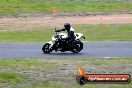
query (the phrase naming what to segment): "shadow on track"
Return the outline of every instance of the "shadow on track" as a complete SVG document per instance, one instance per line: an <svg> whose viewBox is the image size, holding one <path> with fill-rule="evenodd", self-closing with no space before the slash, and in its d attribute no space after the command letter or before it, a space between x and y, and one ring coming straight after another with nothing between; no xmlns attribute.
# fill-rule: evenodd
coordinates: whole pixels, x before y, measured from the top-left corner
<svg viewBox="0 0 132 88"><path fill-rule="evenodd" d="M85 53L81 53L80 51L80 53L76 53L66 52L51 52L53 53L45 54L43 53L44 56L48 56L51 57L49 56L54 57L81 57L85 56Z"/></svg>

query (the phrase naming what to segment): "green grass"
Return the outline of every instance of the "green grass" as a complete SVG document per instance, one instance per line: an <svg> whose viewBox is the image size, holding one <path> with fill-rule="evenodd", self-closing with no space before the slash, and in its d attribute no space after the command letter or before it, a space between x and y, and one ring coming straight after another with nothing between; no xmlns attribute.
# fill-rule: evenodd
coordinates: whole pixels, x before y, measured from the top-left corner
<svg viewBox="0 0 132 88"><path fill-rule="evenodd" d="M124 70L129 73L130 71L131 73L131 68L132 58L112 58L108 59L102 58L66 58L68 59L62 58L55 59L47 58L9 58L11 59L5 58L0 58L0 69L1 67L0 76L0 87L3 88L45 88L87 88L103 88L101 87L110 88L131 88L132 84L132 82L129 84L87 84L83 86L78 85L75 78L76 73L79 66L86 67L93 72L95 71L95 67L96 69L96 70L100 68L104 68L107 70L112 69L109 67L114 65L115 69L116 68L116 64L120 64L121 65L117 68L121 69L120 67L124 67L119 71L122 72ZM46 66L48 65L52 66L50 68L54 68L54 69L50 69L50 71L49 71L49 67ZM57 69L53 67L56 65ZM29 67L25 69L25 66L27 66ZM61 70L61 68L63 68L66 70ZM129 70L125 70L127 68ZM129 66L128 68L126 67ZM43 75L45 76L40 76ZM43 78L45 79L40 79ZM92 65L92 69L91 67ZM32 68L33 67L35 68Z"/></svg>
<svg viewBox="0 0 132 88"><path fill-rule="evenodd" d="M51 37L53 33L51 29L47 29L41 30L43 29L38 29L38 30L24 31L14 31L0 32L0 40L3 41L23 41L27 42L32 41L39 41L37 42L42 41L47 41L51 40Z"/></svg>
<svg viewBox="0 0 132 88"><path fill-rule="evenodd" d="M6 83L4 82L11 83L17 83L21 81L21 75L13 72L10 72L6 71L8 72L0 72L0 83Z"/></svg>
<svg viewBox="0 0 132 88"><path fill-rule="evenodd" d="M116 0L102 0L98 1L94 0L83 0L85 1L79 0L75 0L77 1L71 0L61 0L64 2L60 2L60 0L57 0L56 1L57 3L55 5L51 3L54 1L56 0L53 0L49 0L51 1L47 0L0 0L0 14L11 14L28 13L50 13L52 12L52 8L53 6L57 6L58 13L59 12L107 12L105 13L110 12L108 13L115 12L131 12L132 10L132 2L127 2L124 0L120 1Z"/></svg>
<svg viewBox="0 0 132 88"><path fill-rule="evenodd" d="M36 59L38 60L34 59L26 58L28 59L9 59L11 60L7 59L1 59L0 61L0 65L6 66L9 67L17 67L15 66L27 69L30 68L31 70L31 68L36 69L39 68L37 69L44 68L42 69L47 69L47 71L50 70L54 70L55 69L56 71L57 67L56 63L43 60Z"/></svg>
<svg viewBox="0 0 132 88"><path fill-rule="evenodd" d="M131 36L132 31L131 28L132 30L132 25L130 24L113 24L109 25L81 25L77 27L74 28L77 29L78 32L83 33L86 37L87 39L85 40L132 40L132 34Z"/></svg>
<svg viewBox="0 0 132 88"><path fill-rule="evenodd" d="M103 24L105 25L73 25L74 28L76 32L79 32L84 34L86 38L85 41L89 41L102 40L132 40L132 25L130 24L109 24L107 25ZM1 31L0 34L0 41L3 42L40 42L49 41L51 40L51 36L54 34L54 30L52 29L45 29L41 28L43 29L36 29L25 31L27 30L15 31Z"/></svg>

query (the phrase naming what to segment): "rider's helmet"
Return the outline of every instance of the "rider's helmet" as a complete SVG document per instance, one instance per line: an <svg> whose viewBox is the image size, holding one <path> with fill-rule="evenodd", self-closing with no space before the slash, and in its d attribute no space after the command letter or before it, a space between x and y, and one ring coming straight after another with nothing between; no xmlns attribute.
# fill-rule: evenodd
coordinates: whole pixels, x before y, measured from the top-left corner
<svg viewBox="0 0 132 88"><path fill-rule="evenodd" d="M70 23L65 23L64 26L67 31L70 31L71 26Z"/></svg>

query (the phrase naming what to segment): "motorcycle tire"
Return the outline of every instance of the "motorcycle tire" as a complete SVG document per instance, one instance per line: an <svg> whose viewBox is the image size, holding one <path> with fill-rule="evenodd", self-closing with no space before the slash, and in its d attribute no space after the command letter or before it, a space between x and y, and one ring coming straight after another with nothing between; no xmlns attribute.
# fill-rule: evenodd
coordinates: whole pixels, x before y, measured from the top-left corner
<svg viewBox="0 0 132 88"><path fill-rule="evenodd" d="M77 45L77 47L73 47L72 51L73 53L77 53L81 51L83 48L83 43L80 41L76 41L75 40L74 45ZM78 46L79 46L79 47L78 48Z"/></svg>
<svg viewBox="0 0 132 88"><path fill-rule="evenodd" d="M42 50L44 53L50 53L52 51L48 48L50 48L50 44L48 43L47 43L43 45Z"/></svg>

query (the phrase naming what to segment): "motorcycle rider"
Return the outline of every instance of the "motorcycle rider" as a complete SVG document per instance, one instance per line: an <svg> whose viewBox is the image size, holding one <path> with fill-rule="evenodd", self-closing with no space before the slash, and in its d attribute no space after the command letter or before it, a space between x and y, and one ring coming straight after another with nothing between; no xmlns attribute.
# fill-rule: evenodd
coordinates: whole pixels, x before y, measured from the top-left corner
<svg viewBox="0 0 132 88"><path fill-rule="evenodd" d="M65 23L64 26L64 28L60 30L56 30L55 32L67 31L68 37L69 42L70 41L74 39L75 39L74 33L74 29L71 27L70 23Z"/></svg>
<svg viewBox="0 0 132 88"><path fill-rule="evenodd" d="M69 42L69 46L72 42L73 40L74 42L75 37L74 33L74 29L71 27L70 23L65 23L64 26L64 28L60 30L56 30L55 32L67 31L67 35L68 35L67 41Z"/></svg>

